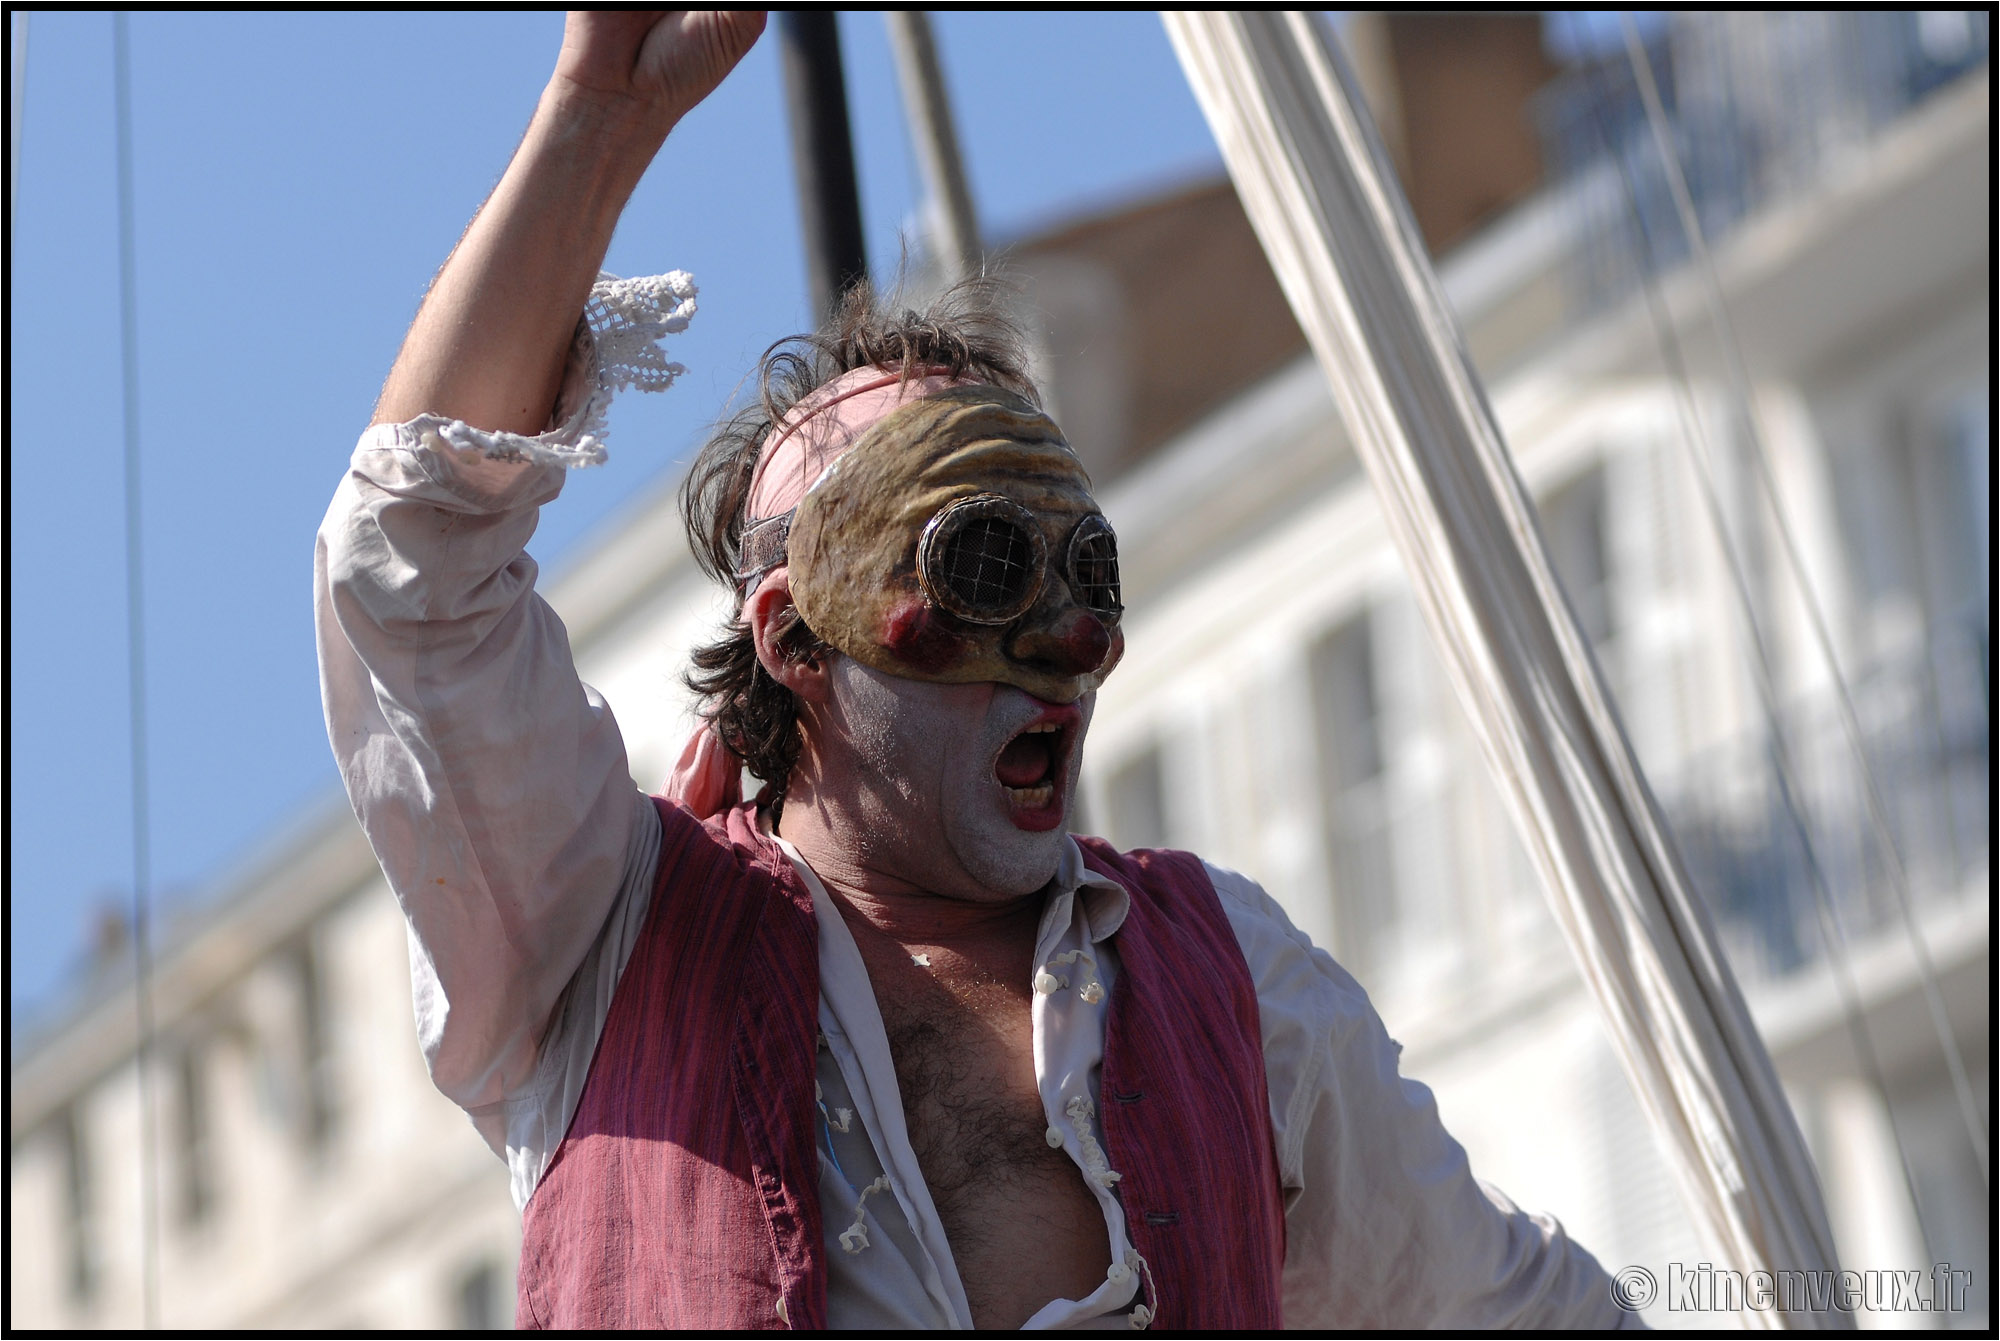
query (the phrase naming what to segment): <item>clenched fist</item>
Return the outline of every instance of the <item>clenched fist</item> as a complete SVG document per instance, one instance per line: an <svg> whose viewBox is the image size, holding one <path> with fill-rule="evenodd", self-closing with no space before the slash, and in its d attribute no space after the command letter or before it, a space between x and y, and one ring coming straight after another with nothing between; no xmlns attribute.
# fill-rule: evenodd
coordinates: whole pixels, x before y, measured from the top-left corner
<svg viewBox="0 0 2000 1341"><path fill-rule="evenodd" d="M569 12L553 80L572 94L617 111L627 111L664 128L676 122L713 90L753 45L766 23L764 11L679 11L615 10Z"/></svg>

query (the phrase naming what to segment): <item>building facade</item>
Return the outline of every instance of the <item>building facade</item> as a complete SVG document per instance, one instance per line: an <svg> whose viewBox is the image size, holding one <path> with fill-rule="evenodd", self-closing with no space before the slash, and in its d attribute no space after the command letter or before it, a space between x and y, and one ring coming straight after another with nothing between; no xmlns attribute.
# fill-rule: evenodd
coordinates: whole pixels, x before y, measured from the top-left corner
<svg viewBox="0 0 2000 1341"><path fill-rule="evenodd" d="M1935 1001L1964 1057L1981 1131L1990 1079L1990 125L1984 26L1913 17L1889 36L1816 18L1710 16L1648 32L1679 130L1723 119L1762 159L1688 160L1751 396L1740 402L1705 284L1647 167L1632 101L1605 63L1537 95L1550 182L1447 255L1440 271L1541 517L1544 536L1801 1117L1848 1267L1971 1269L1959 1311L1862 1321L1986 1326L1989 1194L1935 1027ZM1248 231L1202 189L1021 245L1017 269L1043 288L1050 385L1122 541L1129 654L1096 709L1077 825L1127 846L1186 846L1255 877L1362 980L1480 1173L1526 1206L1553 1212L1611 1268L1707 1262L1428 647L1397 560L1321 378L1266 296L1164 328L1144 300L1177 274L1176 231L1230 265ZM433 1328L507 1325L519 1228L503 1167L426 1078L410 1021L407 944L398 909L343 803L282 834L160 949L149 1067L161 1320L169 1327ZM10 1113L10 1322L22 1327L126 1327L142 1319L141 1097L132 984L111 967L14 1048ZM693 721L679 674L724 607L693 567L663 485L546 585L584 673L616 709L640 785L658 786ZM1130 410L1159 341L1197 347L1237 320L1260 332L1225 384L1156 423ZM1879 66L1893 37L1903 64L1844 100L1830 71L1857 42ZM1646 1316L1658 1326L1729 1319L1672 1310L1664 1292ZM1870 771L1858 768L1843 704L1850 702ZM1817 609L1840 672L1819 655ZM1876 834L1869 778L1894 849Z"/></svg>

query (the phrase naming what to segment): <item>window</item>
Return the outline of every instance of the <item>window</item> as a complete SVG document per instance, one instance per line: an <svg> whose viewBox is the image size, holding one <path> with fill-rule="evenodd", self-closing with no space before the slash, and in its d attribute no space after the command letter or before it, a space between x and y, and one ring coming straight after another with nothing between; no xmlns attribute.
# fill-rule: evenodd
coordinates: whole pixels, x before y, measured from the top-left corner
<svg viewBox="0 0 2000 1341"><path fill-rule="evenodd" d="M1364 615L1341 625L1309 651L1309 667L1322 784L1323 820L1334 889L1336 935L1341 956L1357 972L1382 961L1398 914L1389 829L1389 804L1370 620Z"/></svg>
<svg viewBox="0 0 2000 1341"><path fill-rule="evenodd" d="M1829 469L1844 557L1863 628L1858 635L1857 660L1910 654L1919 621L1948 636L1977 640L1986 636L1992 559L1990 520L1992 440L1987 388L1983 381L1922 395L1884 394L1855 407L1843 403L1826 409Z"/></svg>
<svg viewBox="0 0 2000 1341"><path fill-rule="evenodd" d="M1958 1266L1990 1261L1990 1181L1982 1176L1950 1083L1934 1072L1928 1082L1915 1084L1896 1098L1896 1126L1914 1185L1916 1214L1930 1260ZM1988 1272L1973 1270L1958 1326L1987 1326L1991 1303ZM1980 1092L1987 1090L1977 1072L1970 1078Z"/></svg>
<svg viewBox="0 0 2000 1341"><path fill-rule="evenodd" d="M176 1069L177 1091L176 1130L178 1161L178 1214L184 1225L195 1225L207 1219L213 1209L215 1188L207 1066L201 1050L192 1044L181 1051Z"/></svg>
<svg viewBox="0 0 2000 1341"><path fill-rule="evenodd" d="M1106 792L1112 840L1122 849L1165 847L1167 843L1166 803L1162 759L1158 746L1153 746L1121 765L1108 781Z"/></svg>
<svg viewBox="0 0 2000 1341"><path fill-rule="evenodd" d="M322 1151L329 1145L336 1121L334 1082L328 1023L329 1014L321 953L310 939L293 950L293 965L298 995L302 1108L300 1114L302 1136L315 1151Z"/></svg>
<svg viewBox="0 0 2000 1341"><path fill-rule="evenodd" d="M481 1259L459 1273L455 1287L456 1325L460 1330L477 1331L500 1330L507 1325L503 1310L501 1271L491 1259Z"/></svg>
<svg viewBox="0 0 2000 1341"><path fill-rule="evenodd" d="M87 1147L77 1114L67 1109L56 1121L65 1167L64 1235L66 1254L66 1285L71 1300L77 1304L87 1303L95 1296L99 1278L93 1208L92 1172Z"/></svg>
<svg viewBox="0 0 2000 1341"><path fill-rule="evenodd" d="M1606 543L1606 490L1604 473L1596 468L1560 488L1538 505L1543 529L1555 570L1580 623L1593 648L1601 648L1616 631Z"/></svg>
<svg viewBox="0 0 2000 1341"><path fill-rule="evenodd" d="M1993 444L1987 387L1983 384L1952 397L1932 415L1928 430L1913 452L1918 533L1923 539L1934 620L1961 626L1983 643L1990 637L1991 505Z"/></svg>
<svg viewBox="0 0 2000 1341"><path fill-rule="evenodd" d="M1373 990L1438 1000L1440 992L1465 987L1472 906L1467 891L1478 875L1465 866L1471 834L1463 767L1455 752L1440 681L1415 603L1403 589L1385 591L1364 612L1336 627L1309 650L1308 665L1320 768L1324 834L1331 878L1337 955Z"/></svg>

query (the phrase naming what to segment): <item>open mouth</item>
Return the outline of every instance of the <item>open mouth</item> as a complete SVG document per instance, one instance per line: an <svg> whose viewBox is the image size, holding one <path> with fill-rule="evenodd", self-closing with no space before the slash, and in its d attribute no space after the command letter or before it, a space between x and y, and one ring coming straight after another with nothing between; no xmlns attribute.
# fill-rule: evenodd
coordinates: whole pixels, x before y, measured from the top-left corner
<svg viewBox="0 0 2000 1341"><path fill-rule="evenodd" d="M1073 705L1051 708L1007 742L995 760L994 776L1006 793L1014 822L1023 829L1046 830L1061 822L1069 751L1081 714Z"/></svg>

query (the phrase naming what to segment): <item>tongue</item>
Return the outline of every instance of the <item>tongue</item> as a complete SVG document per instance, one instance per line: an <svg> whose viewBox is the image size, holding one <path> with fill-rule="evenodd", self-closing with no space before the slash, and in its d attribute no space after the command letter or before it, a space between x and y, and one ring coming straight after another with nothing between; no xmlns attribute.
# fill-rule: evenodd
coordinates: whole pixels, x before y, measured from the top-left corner
<svg viewBox="0 0 2000 1341"><path fill-rule="evenodd" d="M1010 741L1000 754L995 770L998 780L1010 788L1032 787L1044 781L1051 770L1052 753L1048 742L1053 738L1048 732L1018 736Z"/></svg>

